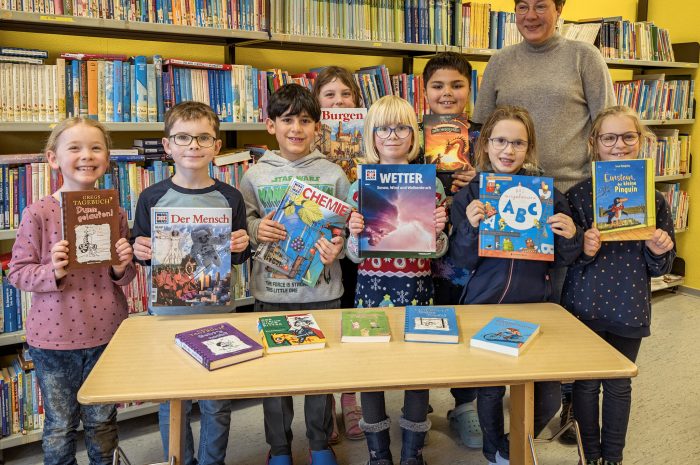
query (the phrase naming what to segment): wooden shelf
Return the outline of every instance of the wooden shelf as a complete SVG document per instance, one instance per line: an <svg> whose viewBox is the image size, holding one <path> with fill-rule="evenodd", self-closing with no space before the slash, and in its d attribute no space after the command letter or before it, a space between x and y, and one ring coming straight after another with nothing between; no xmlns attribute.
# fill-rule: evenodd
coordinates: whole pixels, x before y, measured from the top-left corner
<svg viewBox="0 0 700 465"><path fill-rule="evenodd" d="M686 173L686 174L655 176L654 182L662 182L675 181L687 179L691 177L691 173Z"/></svg>
<svg viewBox="0 0 700 465"><path fill-rule="evenodd" d="M164 128L164 122L146 123L124 123L104 122L102 123L110 132L142 132L146 131L163 132ZM8 123L0 123L0 132L50 132L57 123L14 122ZM265 123L225 123L220 124L220 131L262 131L266 129Z"/></svg>
<svg viewBox="0 0 700 465"><path fill-rule="evenodd" d="M678 234L683 233L687 231L687 227L683 228L674 229L674 234Z"/></svg>
<svg viewBox="0 0 700 465"><path fill-rule="evenodd" d="M678 120L670 119L663 120L641 120L641 123L647 126L655 126L676 125L691 125L695 123L695 119L676 119Z"/></svg>
<svg viewBox="0 0 700 465"><path fill-rule="evenodd" d="M698 63L686 62L674 62L658 61L636 60L614 59L606 58L605 61L609 68L617 69L626 68L669 68L692 69L698 69Z"/></svg>
<svg viewBox="0 0 700 465"><path fill-rule="evenodd" d="M668 281L657 280L653 279L651 283L651 292L656 292L661 290L673 288L684 284L684 277L681 277L667 282Z"/></svg>

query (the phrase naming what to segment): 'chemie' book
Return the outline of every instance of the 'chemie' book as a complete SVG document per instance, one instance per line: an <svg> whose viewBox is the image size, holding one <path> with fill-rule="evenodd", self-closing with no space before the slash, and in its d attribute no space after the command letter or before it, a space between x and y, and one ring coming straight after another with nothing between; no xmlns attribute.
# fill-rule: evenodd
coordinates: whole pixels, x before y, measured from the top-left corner
<svg viewBox="0 0 700 465"><path fill-rule="evenodd" d="M367 113L367 108L322 108L320 123L321 127L316 143L316 148L324 154L327 159L339 165L343 170L351 183L357 179L357 159L364 155L363 142L364 120Z"/></svg>
<svg viewBox="0 0 700 465"><path fill-rule="evenodd" d="M151 211L152 256L151 263L151 306L228 306L231 301L231 261L230 242L232 226L232 213L230 208L175 208L153 207Z"/></svg>
<svg viewBox="0 0 700 465"><path fill-rule="evenodd" d="M63 233L63 238L69 242L69 269L80 269L98 266L111 265L116 265L120 264L115 245L120 238L119 196L116 190L104 190L76 191L61 192L61 206Z"/></svg>
<svg viewBox="0 0 700 465"><path fill-rule="evenodd" d="M311 314L294 314L275 316L266 316L258 318L258 329L264 347L267 353L274 353L320 349L325 348L326 338Z"/></svg>
<svg viewBox="0 0 700 465"><path fill-rule="evenodd" d="M513 356L518 356L524 351L540 332L540 326L536 324L517 320L495 317L485 326L471 338L469 346L493 351Z"/></svg>
<svg viewBox="0 0 700 465"><path fill-rule="evenodd" d="M479 226L479 256L546 261L554 261L554 242L552 228L547 222L548 218L553 215L554 195L553 178L489 173L481 173L479 197L484 206L485 216Z"/></svg>
<svg viewBox="0 0 700 465"><path fill-rule="evenodd" d="M247 336L229 323L220 323L176 334L175 343L207 369L212 370L258 358L263 357L263 347L257 342Z"/></svg>
<svg viewBox="0 0 700 465"><path fill-rule="evenodd" d="M330 241L334 236L343 235L346 222L351 212L350 205L316 188L294 178L290 183L284 196L272 218L283 225L287 233L286 239L271 243L263 243L259 245L253 258L290 278L312 287L315 285L324 268L314 244L323 236Z"/></svg>
<svg viewBox="0 0 700 465"><path fill-rule="evenodd" d="M341 342L389 342L391 335L388 317L384 311L373 311L347 310L342 313L341 333L342 331Z"/></svg>
<svg viewBox="0 0 700 465"><path fill-rule="evenodd" d="M404 340L410 342L458 343L459 333L455 309L452 307L430 306L407 306L405 310L405 317Z"/></svg>
<svg viewBox="0 0 700 465"><path fill-rule="evenodd" d="M436 250L436 236L434 222L434 213L436 205L436 165L402 164L398 165L378 164L359 165L358 207L364 218L365 227L359 239L359 247L360 257L422 257L434 254Z"/></svg>
<svg viewBox="0 0 700 465"><path fill-rule="evenodd" d="M598 161L592 163L594 221L603 241L645 240L650 239L656 230L656 215L653 159L642 159L611 161Z"/></svg>

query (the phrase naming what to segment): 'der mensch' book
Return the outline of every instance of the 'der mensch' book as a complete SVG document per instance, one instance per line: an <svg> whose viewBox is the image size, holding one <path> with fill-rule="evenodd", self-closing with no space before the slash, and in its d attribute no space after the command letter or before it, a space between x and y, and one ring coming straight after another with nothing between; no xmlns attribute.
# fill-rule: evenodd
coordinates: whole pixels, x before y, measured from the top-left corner
<svg viewBox="0 0 700 465"><path fill-rule="evenodd" d="M652 238L656 228L656 215L653 159L635 159L633 160L605 161L592 162L592 166L594 219L596 228L601 232L601 241L646 240Z"/></svg>
<svg viewBox="0 0 700 465"><path fill-rule="evenodd" d="M481 173L479 197L485 207L485 217L479 226L479 256L546 261L554 261L554 242L552 228L547 222L548 218L553 215L554 187L552 178L488 173Z"/></svg>
<svg viewBox="0 0 700 465"><path fill-rule="evenodd" d="M119 260L115 246L120 237L119 196L116 190L72 191L61 193L61 205L63 237L69 244L69 269L82 269L96 266L113 265L119 265Z"/></svg>
<svg viewBox="0 0 700 465"><path fill-rule="evenodd" d="M174 342L207 369L212 370L258 358L263 357L263 347L258 343L228 323L220 323L176 334Z"/></svg>
<svg viewBox="0 0 700 465"><path fill-rule="evenodd" d="M341 342L389 342L391 336L388 317L385 312L380 310L374 311L348 310L342 312L341 330L342 334L341 338Z"/></svg>
<svg viewBox="0 0 700 465"><path fill-rule="evenodd" d="M453 307L429 306L407 306L405 310L405 318L404 341L412 342L458 343L459 335L455 310Z"/></svg>
<svg viewBox="0 0 700 465"><path fill-rule="evenodd" d="M328 160L335 162L343 169L351 183L357 179L357 158L362 157L364 153L363 143L364 120L367 113L367 108L321 108L321 128L316 143L316 148L324 154Z"/></svg>
<svg viewBox="0 0 700 465"><path fill-rule="evenodd" d="M344 228L351 211L350 205L314 187L293 178L272 220L282 223L287 233L286 239L271 243L263 243L259 245L253 258L292 279L310 286L315 285L324 267L315 246L316 242L323 236L329 241L335 236L344 234Z"/></svg>
<svg viewBox="0 0 700 465"><path fill-rule="evenodd" d="M311 314L294 314L275 316L263 316L258 319L258 330L264 347L267 353L276 353L320 349L325 348L326 338Z"/></svg>
<svg viewBox="0 0 700 465"><path fill-rule="evenodd" d="M369 164L359 166L358 207L364 218L365 228L359 238L359 249L360 257L419 257L428 256L436 252L436 238L434 222L434 213L436 202L436 165L403 164L399 165Z"/></svg>
<svg viewBox="0 0 700 465"><path fill-rule="evenodd" d="M152 250L151 271L151 305L156 306L224 306L231 304L231 262L230 241L232 226L231 208L174 208L154 207L151 211Z"/></svg>
<svg viewBox="0 0 700 465"><path fill-rule="evenodd" d="M470 346L493 351L513 356L519 356L535 338L540 333L540 326L536 324L517 320L495 317L485 326L470 339Z"/></svg>

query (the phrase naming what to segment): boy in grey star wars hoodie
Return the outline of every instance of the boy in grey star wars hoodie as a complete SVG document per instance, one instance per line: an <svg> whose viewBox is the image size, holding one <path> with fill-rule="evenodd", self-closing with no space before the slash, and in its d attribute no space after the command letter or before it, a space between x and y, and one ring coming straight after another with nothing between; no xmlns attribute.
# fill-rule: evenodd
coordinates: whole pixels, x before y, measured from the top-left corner
<svg viewBox="0 0 700 465"><path fill-rule="evenodd" d="M282 199L291 179L296 178L342 200L346 199L350 184L341 168L328 160L319 151L311 149L320 125L320 106L309 90L296 84L284 85L270 97L267 109L269 117L266 122L268 132L276 137L280 147L280 151L268 151L245 174L240 183L240 190L246 203L247 225L251 243L254 247L263 242L274 242L285 239L286 233L283 226L271 218ZM309 287L268 269L259 262L253 261L250 285L255 301L255 311L283 311L339 308L343 288L338 258L343 251L344 237L335 237L330 241L322 237L315 245L325 269L316 286ZM266 439L271 448L269 465L291 465L291 425L293 414L292 397L264 398L263 405L264 409ZM313 465L336 465L335 457L327 444L332 431L331 410L332 397L327 395L305 396L306 425Z"/></svg>

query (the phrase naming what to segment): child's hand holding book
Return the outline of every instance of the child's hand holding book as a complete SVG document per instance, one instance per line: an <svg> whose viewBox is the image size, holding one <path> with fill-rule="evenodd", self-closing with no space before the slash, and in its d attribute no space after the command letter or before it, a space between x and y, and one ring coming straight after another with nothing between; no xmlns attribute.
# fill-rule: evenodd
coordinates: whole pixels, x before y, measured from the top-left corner
<svg viewBox="0 0 700 465"><path fill-rule="evenodd" d="M469 222L474 228L478 228L480 223L485 217L485 210L483 202L477 199L475 199L467 206L466 211L466 215Z"/></svg>
<svg viewBox="0 0 700 465"><path fill-rule="evenodd" d="M134 253L133 249L131 245L128 240L124 238L120 238L115 245L116 252L120 263L119 265L113 265L112 270L114 277L118 278L122 277L125 271L127 266L132 262Z"/></svg>
<svg viewBox="0 0 700 465"><path fill-rule="evenodd" d="M592 228L585 231L583 239L583 251L586 256L590 257L594 257L598 252L601 246L600 231L596 228Z"/></svg>
<svg viewBox="0 0 700 465"><path fill-rule="evenodd" d="M659 256L664 254L673 249L674 244L669 234L665 231L661 229L656 229L652 238L645 241L646 246L652 254Z"/></svg>
<svg viewBox="0 0 700 465"><path fill-rule="evenodd" d="M67 275L66 267L69 263L68 256L69 251L68 248L68 241L62 240L56 243L51 249L51 259L56 281L58 281Z"/></svg>
<svg viewBox="0 0 700 465"><path fill-rule="evenodd" d="M276 221L272 220L275 210L264 217L258 227L256 240L259 242L277 242L286 238L286 231L283 225Z"/></svg>
<svg viewBox="0 0 700 465"><path fill-rule="evenodd" d="M444 229L448 220L448 216L445 207L441 206L435 209L434 213L434 217L436 234L440 234Z"/></svg>
<svg viewBox="0 0 700 465"><path fill-rule="evenodd" d="M364 216L357 211L353 211L350 216L348 223L348 227L350 232L353 236L359 236L364 229Z"/></svg>
<svg viewBox="0 0 700 465"><path fill-rule="evenodd" d="M136 238L134 243L133 252L136 258L143 261L151 260L152 256L152 246L150 237L140 236Z"/></svg>
<svg viewBox="0 0 700 465"><path fill-rule="evenodd" d="M563 213L556 213L548 218L547 222L551 227L553 233L561 236L567 239L570 239L574 237L576 233L576 227L571 217Z"/></svg>
<svg viewBox="0 0 700 465"><path fill-rule="evenodd" d="M249 237L245 229L240 229L236 231L232 231L231 235L230 250L233 253L239 253L245 251L249 245Z"/></svg>
<svg viewBox="0 0 700 465"><path fill-rule="evenodd" d="M320 260L323 265L331 264L337 257L343 249L344 245L344 238L341 236L334 236L330 241L323 237L320 238L316 243L316 248L320 255Z"/></svg>

